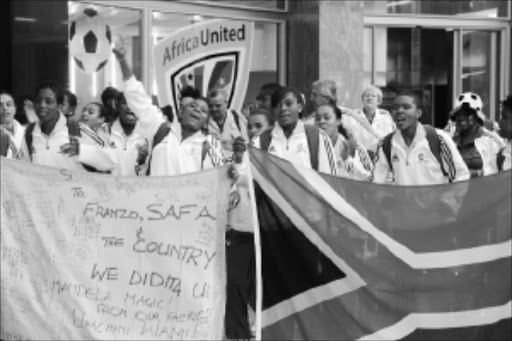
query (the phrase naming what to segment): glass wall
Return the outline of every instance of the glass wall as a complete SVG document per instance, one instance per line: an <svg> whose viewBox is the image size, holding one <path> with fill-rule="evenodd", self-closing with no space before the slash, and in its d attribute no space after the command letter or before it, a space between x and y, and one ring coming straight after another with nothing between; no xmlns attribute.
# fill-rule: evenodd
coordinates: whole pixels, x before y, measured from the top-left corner
<svg viewBox="0 0 512 341"><path fill-rule="evenodd" d="M462 35L462 92L474 92L480 95L484 104L483 112L488 116L492 113L497 114L498 106L494 104L500 102L498 89L499 85L497 82L499 78L497 74L498 70L500 53L498 53L498 33L490 31L473 31L463 30Z"/></svg>
<svg viewBox="0 0 512 341"><path fill-rule="evenodd" d="M278 46L277 45L277 24L269 22L255 22L255 34L253 46L250 71L245 103L254 101L259 89L263 84L271 82L277 82L278 78L277 57ZM193 24L219 18L197 15L190 15L174 13L166 13L158 11L152 11L153 24L151 30L153 41L155 43L177 30ZM155 100L158 97L156 84L153 77L152 93ZM206 95L206 89L203 89L203 95Z"/></svg>
<svg viewBox="0 0 512 341"><path fill-rule="evenodd" d="M278 45L284 21L275 19L275 12L286 9L285 1L217 1L219 6L210 6L209 1L156 1L152 2L110 1L106 5L99 1L90 1L33 0L33 1L9 1L12 51L7 52L11 57L8 61L10 74L6 76L5 87L19 97L32 95L37 85L44 80L55 80L76 94L79 102L78 110L90 101L101 101L101 93L107 86L120 87L122 83L120 68L113 54L108 51L117 40L122 40L127 52L127 57L136 77L144 83L149 93L156 95L156 86L152 86L153 73L151 44L180 28L200 21L218 19L253 21L255 25L255 39L247 93L247 102L254 100L260 85L285 79L285 74L278 74L278 63L283 63L284 44ZM96 13L94 18L88 14L91 10ZM269 10L258 12L257 8Z"/></svg>
<svg viewBox="0 0 512 341"><path fill-rule="evenodd" d="M180 0L183 2L204 3L208 3L216 5L225 6L234 6L249 7L261 9L278 10L286 10L286 0Z"/></svg>
<svg viewBox="0 0 512 341"><path fill-rule="evenodd" d="M388 107L396 90L407 89L415 91L423 97L424 113L422 121L441 127L445 125L456 98L461 93L470 91L481 95L484 105L484 113L490 118L497 117L500 102L510 90L510 18L511 2L486 0L478 1L449 1L389 0L387 1L364 1L365 23L365 32L363 36L365 81L371 70L371 81L384 89L384 101L383 106ZM371 69L366 65L371 56L373 56Z"/></svg>
<svg viewBox="0 0 512 341"><path fill-rule="evenodd" d="M508 5L509 1L497 0L464 0L450 1L428 0L394 0L382 1L366 0L364 3L365 12L370 14L421 14L444 15L453 15L469 17L487 18L508 17Z"/></svg>
<svg viewBox="0 0 512 341"><path fill-rule="evenodd" d="M375 76L373 83L383 89L384 95L382 107L390 110L393 97L401 90L410 90L416 92L423 101L423 114L420 120L424 123L433 124L440 127L445 125L448 119L447 115L452 105L452 80L453 68L452 61L454 57L453 42L453 31L436 29L374 27L375 37L374 41L375 61Z"/></svg>

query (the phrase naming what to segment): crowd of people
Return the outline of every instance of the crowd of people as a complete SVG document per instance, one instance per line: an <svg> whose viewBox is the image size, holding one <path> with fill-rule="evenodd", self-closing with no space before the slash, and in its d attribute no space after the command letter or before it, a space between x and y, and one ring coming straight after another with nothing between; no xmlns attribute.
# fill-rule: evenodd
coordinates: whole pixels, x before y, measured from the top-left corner
<svg viewBox="0 0 512 341"><path fill-rule="evenodd" d="M226 315L226 337L231 338L251 338L251 329L247 313L248 304L254 307L254 266L253 229L250 208L250 198L243 155L248 144L298 165L333 175L363 181L401 185L426 185L441 184L494 174L511 168L512 98L510 94L503 102L497 125L490 124L482 111L483 104L479 96L473 93L462 94L449 115L450 120L444 130L420 123L423 103L414 92L399 92L394 98L391 113L379 107L383 98L382 90L375 86L366 86L361 97L362 107L351 110L337 105L337 84L330 80L320 80L312 84L312 91L307 112L305 96L296 89L274 83L264 84L253 103L240 112L228 108L228 95L224 89L212 89L205 97L196 89L188 87L182 90L178 110L174 114L169 107L160 109L153 104L140 81L135 78L125 58L124 48L118 47L113 50L121 68L124 83L122 91L109 87L104 90L99 101L85 104L81 112L77 112L77 97L68 90L62 90L55 82L44 82L37 87L33 104L28 100L24 101L25 123L15 119L17 108L13 93L0 91L1 155L42 165L75 170L132 176L169 176L194 172L231 163L229 174L233 180L227 236L228 288Z"/></svg>

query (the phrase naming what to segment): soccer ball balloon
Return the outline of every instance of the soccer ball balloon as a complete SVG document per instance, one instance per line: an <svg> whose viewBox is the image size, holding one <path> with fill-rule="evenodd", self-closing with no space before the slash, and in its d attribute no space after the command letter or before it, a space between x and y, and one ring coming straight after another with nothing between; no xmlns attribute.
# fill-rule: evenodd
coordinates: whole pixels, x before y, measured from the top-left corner
<svg viewBox="0 0 512 341"><path fill-rule="evenodd" d="M83 10L84 16L72 22L69 28L69 44L70 52L77 66L84 72L91 74L102 69L107 63L112 50L111 45L112 40L110 28L105 22L104 18L95 10L91 8Z"/></svg>

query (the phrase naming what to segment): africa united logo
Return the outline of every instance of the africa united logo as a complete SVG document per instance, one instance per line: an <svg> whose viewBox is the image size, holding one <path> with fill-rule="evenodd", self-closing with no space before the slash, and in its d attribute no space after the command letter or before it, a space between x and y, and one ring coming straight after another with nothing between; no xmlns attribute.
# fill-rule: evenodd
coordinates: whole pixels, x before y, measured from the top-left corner
<svg viewBox="0 0 512 341"><path fill-rule="evenodd" d="M239 52L229 52L210 56L200 60L195 61L179 69L170 76L170 88L174 89L173 105L177 107L180 100L180 94L182 90L188 86L199 90L204 97L213 89L224 89L228 95L228 107L231 107L234 91L236 86L239 58Z"/></svg>
<svg viewBox="0 0 512 341"><path fill-rule="evenodd" d="M212 20L188 26L159 41L155 47L154 54L155 76L157 82L159 106L163 107L169 105L177 112L179 105L181 91L188 86L198 90L204 98L213 89L220 89L225 90L228 96L228 108L240 111L244 102L247 86L249 79L254 31L254 23L226 20Z"/></svg>

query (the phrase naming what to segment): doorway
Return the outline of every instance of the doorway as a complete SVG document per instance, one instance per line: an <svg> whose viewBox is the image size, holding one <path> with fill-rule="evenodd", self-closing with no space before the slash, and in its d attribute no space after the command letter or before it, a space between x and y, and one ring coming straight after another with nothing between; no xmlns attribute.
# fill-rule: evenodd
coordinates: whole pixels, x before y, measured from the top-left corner
<svg viewBox="0 0 512 341"><path fill-rule="evenodd" d="M401 27L375 27L375 53L374 57L375 63L374 84L382 88L384 95L382 107L390 111L393 98L400 91L406 90L415 92L422 100L423 115L420 119L421 123L430 124L440 128L447 124L449 110L451 110L453 94L453 81L454 67L453 63L454 55L454 31L442 29L432 29Z"/></svg>

